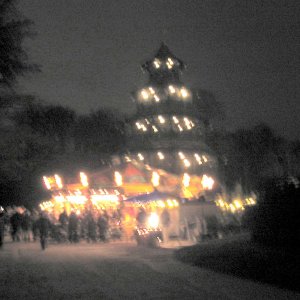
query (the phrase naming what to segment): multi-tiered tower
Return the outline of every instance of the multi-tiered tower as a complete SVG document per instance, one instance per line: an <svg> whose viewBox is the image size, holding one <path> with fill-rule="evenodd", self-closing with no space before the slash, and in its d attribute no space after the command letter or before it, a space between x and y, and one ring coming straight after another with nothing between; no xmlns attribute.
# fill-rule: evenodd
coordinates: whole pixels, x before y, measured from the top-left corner
<svg viewBox="0 0 300 300"><path fill-rule="evenodd" d="M184 63L174 55L172 53L167 46L163 43L154 57L142 65L142 69L148 73L149 77L148 84L133 93L133 97L136 103L137 112L131 119L128 131L128 153L122 158L128 161L134 159L154 167L163 169L178 174L187 172L193 174L206 174L213 173L214 165L214 160L204 142L204 128L203 123L199 118L199 114L195 109L193 102L193 95L190 89L185 86L180 79L180 75L185 67Z"/></svg>

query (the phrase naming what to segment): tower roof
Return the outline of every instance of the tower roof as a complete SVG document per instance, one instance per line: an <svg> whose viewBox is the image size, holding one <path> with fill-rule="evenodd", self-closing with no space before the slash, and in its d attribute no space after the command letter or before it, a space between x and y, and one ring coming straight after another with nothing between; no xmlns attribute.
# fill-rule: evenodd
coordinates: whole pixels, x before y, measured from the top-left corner
<svg viewBox="0 0 300 300"><path fill-rule="evenodd" d="M162 42L160 46L160 47L156 53L153 58L145 62L142 66L145 69L149 71L150 71L151 66L153 66L154 61L158 59L159 60L166 61L169 59L171 59L177 62L177 68L182 69L185 67L183 61L178 58L172 53L167 45L163 42Z"/></svg>
<svg viewBox="0 0 300 300"><path fill-rule="evenodd" d="M175 56L170 50L167 45L163 42L162 42L160 47L155 56L155 58L158 58L165 59L169 57L173 58L177 58Z"/></svg>

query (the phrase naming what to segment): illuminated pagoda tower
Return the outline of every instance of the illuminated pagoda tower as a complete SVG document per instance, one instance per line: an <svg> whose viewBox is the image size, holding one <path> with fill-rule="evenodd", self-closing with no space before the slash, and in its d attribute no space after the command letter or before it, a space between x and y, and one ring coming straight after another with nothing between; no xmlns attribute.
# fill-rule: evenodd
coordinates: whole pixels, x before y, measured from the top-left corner
<svg viewBox="0 0 300 300"><path fill-rule="evenodd" d="M193 104L193 95L191 90L184 85L180 78L181 73L185 68L184 63L172 53L166 45L163 43L153 58L147 61L142 65L142 69L149 74L149 78L148 83L140 89L133 93L133 97L136 104L136 112L130 121L127 135L128 145L127 143L128 153L123 156L123 161L128 161L135 160L140 161L152 167L163 169L169 172L180 174L187 172L191 174L212 174L214 169L214 160L204 142L204 126Z"/></svg>

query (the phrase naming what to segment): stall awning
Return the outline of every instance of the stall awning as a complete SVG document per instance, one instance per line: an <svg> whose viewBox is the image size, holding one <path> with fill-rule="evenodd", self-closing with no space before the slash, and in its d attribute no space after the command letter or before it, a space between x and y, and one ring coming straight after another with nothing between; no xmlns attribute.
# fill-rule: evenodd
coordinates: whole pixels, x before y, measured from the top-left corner
<svg viewBox="0 0 300 300"><path fill-rule="evenodd" d="M139 195L134 197L128 198L123 202L128 203L137 203L141 202L145 203L153 201L161 200L172 197L175 198L172 195L164 193L158 191L154 191L154 192L146 194Z"/></svg>

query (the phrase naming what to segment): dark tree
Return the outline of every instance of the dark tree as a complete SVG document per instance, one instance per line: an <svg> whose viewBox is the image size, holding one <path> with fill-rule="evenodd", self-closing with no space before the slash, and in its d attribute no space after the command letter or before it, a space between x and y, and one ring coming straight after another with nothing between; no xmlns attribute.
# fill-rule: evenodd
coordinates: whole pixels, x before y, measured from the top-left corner
<svg viewBox="0 0 300 300"><path fill-rule="evenodd" d="M207 138L207 142L209 146L215 153L218 159L219 174L220 178L227 188L229 192L234 191L236 184L240 184L243 188L244 192L258 191L261 182L267 179L279 177L299 176L299 163L297 163L299 156L299 148L296 141L292 143L278 136L265 124L260 124L249 129L240 129L233 133L212 131Z"/></svg>
<svg viewBox="0 0 300 300"><path fill-rule="evenodd" d="M204 120L203 121L208 130L213 128L211 127L219 127L222 122L222 124L225 118L225 114L224 109L221 104L221 103L217 101L215 95L211 92L207 90L199 89L194 91L194 95L193 104L200 120Z"/></svg>
<svg viewBox="0 0 300 300"><path fill-rule="evenodd" d="M248 225L252 233L252 236L255 241L270 245L285 247L299 247L300 229L299 214L300 208L299 201L300 193L299 180L296 178L292 181L285 178L277 178L262 182L261 186L259 202L257 207L254 207L246 213L245 217L246 225Z"/></svg>
<svg viewBox="0 0 300 300"><path fill-rule="evenodd" d="M78 151L82 153L89 154L87 153L110 154L115 153L123 149L125 143L124 126L124 122L122 117L120 117L115 113L109 110L102 109L88 115L79 117L77 123L74 134L75 139L74 141Z"/></svg>
<svg viewBox="0 0 300 300"><path fill-rule="evenodd" d="M23 108L25 109L16 113L14 118L18 126L25 126L31 129L32 132L42 138L47 138L52 144L52 152L57 153L63 153L67 151L69 146L72 142L72 134L76 118L75 112L68 108L62 106L56 105L43 105L35 103L31 103Z"/></svg>
<svg viewBox="0 0 300 300"><path fill-rule="evenodd" d="M18 76L28 72L30 72L40 69L35 65L28 63L28 57L22 45L24 38L27 37L32 36L32 32L30 29L32 22L21 15L15 7L15 0L0 0L0 87L11 87L16 81Z"/></svg>

